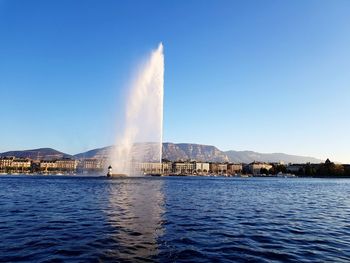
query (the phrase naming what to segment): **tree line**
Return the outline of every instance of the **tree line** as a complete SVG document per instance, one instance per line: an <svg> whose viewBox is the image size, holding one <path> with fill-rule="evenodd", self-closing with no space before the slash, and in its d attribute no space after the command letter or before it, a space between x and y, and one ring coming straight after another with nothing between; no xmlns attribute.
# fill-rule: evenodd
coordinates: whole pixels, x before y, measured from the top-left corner
<svg viewBox="0 0 350 263"><path fill-rule="evenodd" d="M312 176L319 177L350 177L350 165L336 164L328 159L324 163L316 164L307 163L299 166L301 166L298 171L293 171L294 174L303 177L314 177ZM265 169L261 169L261 174L270 174L274 175L280 173L278 172L287 173L288 171L288 167L279 163L278 165L274 165L270 170Z"/></svg>

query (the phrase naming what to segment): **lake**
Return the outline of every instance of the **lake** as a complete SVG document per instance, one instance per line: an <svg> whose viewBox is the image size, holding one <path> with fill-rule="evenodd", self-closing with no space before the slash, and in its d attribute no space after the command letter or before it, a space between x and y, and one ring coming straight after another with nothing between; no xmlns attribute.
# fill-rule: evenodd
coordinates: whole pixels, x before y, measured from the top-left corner
<svg viewBox="0 0 350 263"><path fill-rule="evenodd" d="M350 179L223 178L189 177L165 177L108 179L99 177L0 176L0 262L214 262L350 262Z"/></svg>

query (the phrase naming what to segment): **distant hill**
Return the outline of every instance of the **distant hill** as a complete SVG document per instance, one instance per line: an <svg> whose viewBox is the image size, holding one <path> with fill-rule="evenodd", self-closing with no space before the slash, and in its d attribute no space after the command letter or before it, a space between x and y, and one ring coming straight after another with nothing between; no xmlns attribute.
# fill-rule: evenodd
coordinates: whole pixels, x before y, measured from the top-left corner
<svg viewBox="0 0 350 263"><path fill-rule="evenodd" d="M137 153L141 153L146 156L146 160L143 161L150 161L150 162L159 160L159 151L154 150L159 148L157 147L153 147L156 145L153 143L137 143L133 146L132 151L134 154L134 156L137 156ZM110 153L114 150L116 146L109 146L101 148L95 149L85 152L74 155L74 157L78 159L85 158L105 158L109 157ZM143 153L148 153L146 154Z"/></svg>
<svg viewBox="0 0 350 263"><path fill-rule="evenodd" d="M18 158L27 158L35 160L50 160L64 158L72 158L72 156L68 154L61 152L51 148L41 148L37 149L28 150L16 151L10 151L2 153L0 153L0 156L3 157L8 156L12 156Z"/></svg>
<svg viewBox="0 0 350 263"><path fill-rule="evenodd" d="M279 162L281 161L285 163L308 163L306 162L314 163L318 163L323 162L322 160L311 157L292 155L290 155L282 153L260 153L252 151L226 151L225 154L227 155L231 162L245 163L249 163L254 161L265 162Z"/></svg>
<svg viewBox="0 0 350 263"><path fill-rule="evenodd" d="M162 157L171 161L180 160L195 160L200 161L223 162L250 163L254 161L269 162L279 162L281 161L285 163L320 163L322 160L311 157L291 155L280 153L260 153L252 151L220 151L216 146L198 144L182 143L177 144L168 142L163 144L163 148ZM113 148L112 146L96 149L75 155L76 158L96 158L107 157L109 153ZM139 144L134 148L139 149L142 144ZM147 148L148 144L143 144L142 148Z"/></svg>
<svg viewBox="0 0 350 263"><path fill-rule="evenodd" d="M190 160L214 162L225 162L246 163L250 163L254 161L269 162L299 163L319 163L324 161L311 157L292 155L281 153L261 153L250 151L222 151L214 146L208 145L184 143L179 143L177 144L168 142L163 144L163 152L162 157L171 161L180 160ZM0 153L0 157L9 156L14 156L20 158L41 159L46 160L64 158L74 158L78 159L85 158L107 158L115 146L106 147L90 150L86 152L80 153L73 156L50 148L44 148L21 151L12 151ZM134 145L133 151L138 151L147 152L149 161L156 160L158 157L152 149L152 143L142 143Z"/></svg>
<svg viewBox="0 0 350 263"><path fill-rule="evenodd" d="M74 155L74 157L78 159L85 158L105 158L109 156L109 154L113 148L113 146L106 146L108 147L99 148L87 151L88 152L85 152Z"/></svg>
<svg viewBox="0 0 350 263"><path fill-rule="evenodd" d="M163 143L163 152L162 157L171 161L178 160L194 160L201 161L224 162L228 162L229 160L228 156L223 152L214 146L208 145L195 144L183 143L178 144L170 143Z"/></svg>
<svg viewBox="0 0 350 263"><path fill-rule="evenodd" d="M169 160L173 161L178 160L191 160L206 161L225 162L229 161L227 155L218 149L214 146L195 144L190 144L184 143L180 144L168 143L163 143L162 157ZM92 150L75 155L75 158L102 158L107 157L112 150L113 150L113 146L106 147ZM150 153L148 159L155 159L156 157L152 151L152 143L144 143L142 144L136 144L133 150L138 151L142 150Z"/></svg>

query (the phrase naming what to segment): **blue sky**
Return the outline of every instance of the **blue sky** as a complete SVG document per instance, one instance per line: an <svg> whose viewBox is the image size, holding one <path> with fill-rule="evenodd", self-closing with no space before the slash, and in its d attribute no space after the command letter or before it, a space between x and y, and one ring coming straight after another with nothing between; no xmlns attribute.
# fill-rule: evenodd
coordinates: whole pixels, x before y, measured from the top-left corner
<svg viewBox="0 0 350 263"><path fill-rule="evenodd" d="M109 145L114 142L116 129L115 121L123 114L120 110L128 83L139 62L162 41L165 51L164 141L201 143L215 145L223 150L253 150L263 152L281 152L325 158L350 163L349 115L350 89L350 1L343 0L291 1L66 1L38 1L0 0L0 90L1 130L0 151L46 147L51 147L72 154L93 148Z"/></svg>

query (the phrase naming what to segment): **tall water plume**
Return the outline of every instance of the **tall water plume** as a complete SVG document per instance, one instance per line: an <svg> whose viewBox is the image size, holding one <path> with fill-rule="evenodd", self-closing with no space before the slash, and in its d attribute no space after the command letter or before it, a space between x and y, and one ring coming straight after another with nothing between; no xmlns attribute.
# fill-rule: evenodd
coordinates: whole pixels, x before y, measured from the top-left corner
<svg viewBox="0 0 350 263"><path fill-rule="evenodd" d="M152 51L146 62L141 68L139 72L135 77L130 88L130 92L127 99L124 131L118 134L115 146L111 153L110 162L113 168L113 173L121 174L134 175L138 173L135 163L146 162L161 162L162 154L163 118L164 74L164 63L163 46L161 42L157 49Z"/></svg>

